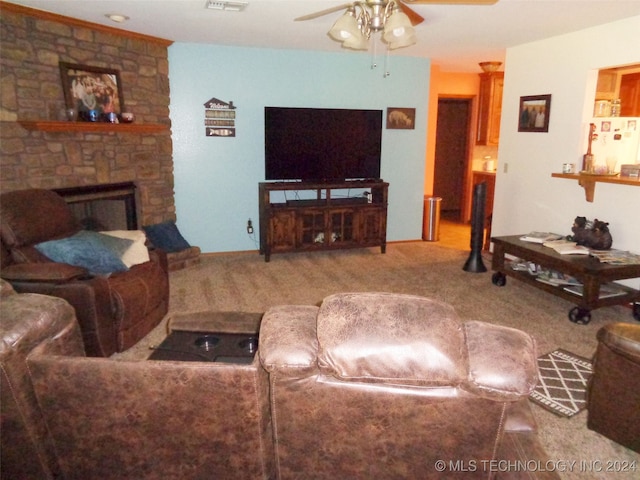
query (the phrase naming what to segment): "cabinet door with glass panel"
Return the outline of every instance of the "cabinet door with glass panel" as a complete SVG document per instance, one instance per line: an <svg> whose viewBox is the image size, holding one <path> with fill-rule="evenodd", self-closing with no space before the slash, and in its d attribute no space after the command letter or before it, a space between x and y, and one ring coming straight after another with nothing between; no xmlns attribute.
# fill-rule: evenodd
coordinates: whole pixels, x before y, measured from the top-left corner
<svg viewBox="0 0 640 480"><path fill-rule="evenodd" d="M325 231L326 229L325 214L324 210L306 209L302 212L298 213L297 218L297 246L299 247L320 246L325 244Z"/></svg>
<svg viewBox="0 0 640 480"><path fill-rule="evenodd" d="M357 234L355 229L356 217L356 213L351 209L339 209L341 210L332 209L330 213L330 236L328 239L328 243L332 245L343 245L357 241Z"/></svg>

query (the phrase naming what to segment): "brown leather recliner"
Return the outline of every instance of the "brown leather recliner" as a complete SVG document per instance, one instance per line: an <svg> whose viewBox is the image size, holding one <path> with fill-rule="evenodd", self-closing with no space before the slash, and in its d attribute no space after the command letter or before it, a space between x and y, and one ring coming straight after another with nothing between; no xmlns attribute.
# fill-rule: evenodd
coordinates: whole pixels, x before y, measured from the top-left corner
<svg viewBox="0 0 640 480"><path fill-rule="evenodd" d="M274 478L273 458L267 375L256 356L251 364L238 364L196 361L169 361L153 360L129 361L111 358L86 358L78 350L60 354L59 338L54 337L34 348L27 360L32 382L53 443L62 476L66 480L138 480L183 479L268 480Z"/></svg>
<svg viewBox="0 0 640 480"><path fill-rule="evenodd" d="M0 306L0 359L2 370L1 460L0 479L5 480L70 480L243 479L273 480L274 474L268 395L267 373L261 368L257 357L249 364L165 361L125 361L121 359L85 357L80 333L73 308L63 299L34 294L5 294L7 283L0 280L3 296Z"/></svg>
<svg viewBox="0 0 640 480"><path fill-rule="evenodd" d="M2 411L0 429L0 480L26 479L52 479L61 477L54 446L38 404L31 382L26 359L36 346L53 338L57 338L57 343L49 349L51 354L75 352L82 354L83 346L74 310L67 302L61 299L37 294L16 294L7 282L0 280L1 297L0 304L0 365L1 369L0 404Z"/></svg>
<svg viewBox="0 0 640 480"><path fill-rule="evenodd" d="M348 479L453 478L464 470L464 478L490 478L496 474L492 470L501 453L514 448L501 446L510 408L526 399L537 383L536 347L533 338L522 331L475 321L462 323L449 305L416 296L382 293L356 293L330 296L319 306L280 306L268 310L262 320L258 353L263 365L270 374L270 390L277 473L279 479L300 478L301 472L313 472L313 479Z"/></svg>
<svg viewBox="0 0 640 480"><path fill-rule="evenodd" d="M587 406L588 412L587 427L635 451L640 453L640 325L619 322L606 325L599 330L597 335L598 343L593 366L593 374L589 381L587 396Z"/></svg>
<svg viewBox="0 0 640 480"><path fill-rule="evenodd" d="M136 343L160 322L168 310L169 294L166 254L159 250L150 252L150 261L132 267L127 271L112 274L108 276L92 276L83 268L66 264L53 262L36 249L35 245L45 241L69 237L80 231L81 227L63 198L54 192L43 189L30 189L3 193L0 197L0 236L2 243L2 278L8 280L18 292L39 293L64 298L75 308L82 333L86 351L88 356L107 356L127 349Z"/></svg>

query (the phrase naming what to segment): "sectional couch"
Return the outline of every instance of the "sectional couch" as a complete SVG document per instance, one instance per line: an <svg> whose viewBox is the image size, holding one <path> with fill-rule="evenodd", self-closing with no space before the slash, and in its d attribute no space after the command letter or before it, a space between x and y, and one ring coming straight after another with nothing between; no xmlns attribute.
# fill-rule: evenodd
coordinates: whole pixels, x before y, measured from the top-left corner
<svg viewBox="0 0 640 480"><path fill-rule="evenodd" d="M321 306L280 305L267 310L261 321L259 350L250 364L179 361L130 360L86 357L74 311L64 300L37 294L17 294L3 281L2 317L2 478L120 479L291 479L558 478L555 473L528 469L524 466L548 458L539 444L527 397L537 380L535 341L524 332L479 322L462 322L449 305L419 297L383 293L339 294L326 298Z"/></svg>

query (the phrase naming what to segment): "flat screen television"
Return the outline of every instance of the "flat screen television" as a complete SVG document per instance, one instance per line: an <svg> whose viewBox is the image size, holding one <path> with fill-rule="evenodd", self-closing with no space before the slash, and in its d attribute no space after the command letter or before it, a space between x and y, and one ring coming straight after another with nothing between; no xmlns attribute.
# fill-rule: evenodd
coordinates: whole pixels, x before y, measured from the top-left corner
<svg viewBox="0 0 640 480"><path fill-rule="evenodd" d="M280 107L265 107L265 180L293 180L319 182L332 182L353 179L380 179L382 123L383 110L304 108Z"/></svg>

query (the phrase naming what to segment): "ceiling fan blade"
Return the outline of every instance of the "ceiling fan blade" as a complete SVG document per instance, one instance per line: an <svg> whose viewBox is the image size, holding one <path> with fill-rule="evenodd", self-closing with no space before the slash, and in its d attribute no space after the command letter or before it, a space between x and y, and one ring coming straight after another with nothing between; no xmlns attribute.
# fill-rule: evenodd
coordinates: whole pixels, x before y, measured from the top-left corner
<svg viewBox="0 0 640 480"><path fill-rule="evenodd" d="M415 26L423 22L425 19L403 2L407 0L402 0L397 3L403 13L405 13L409 19L412 25Z"/></svg>
<svg viewBox="0 0 640 480"><path fill-rule="evenodd" d="M342 10L345 10L353 5L352 3L347 3L342 5L334 7L320 11L310 14L299 17L294 19L294 21L304 21L314 19L326 15Z"/></svg>
<svg viewBox="0 0 640 480"><path fill-rule="evenodd" d="M491 5L495 4L499 0L402 0L405 2L412 4L420 4L449 5L449 4L456 5L454 4L463 5Z"/></svg>

